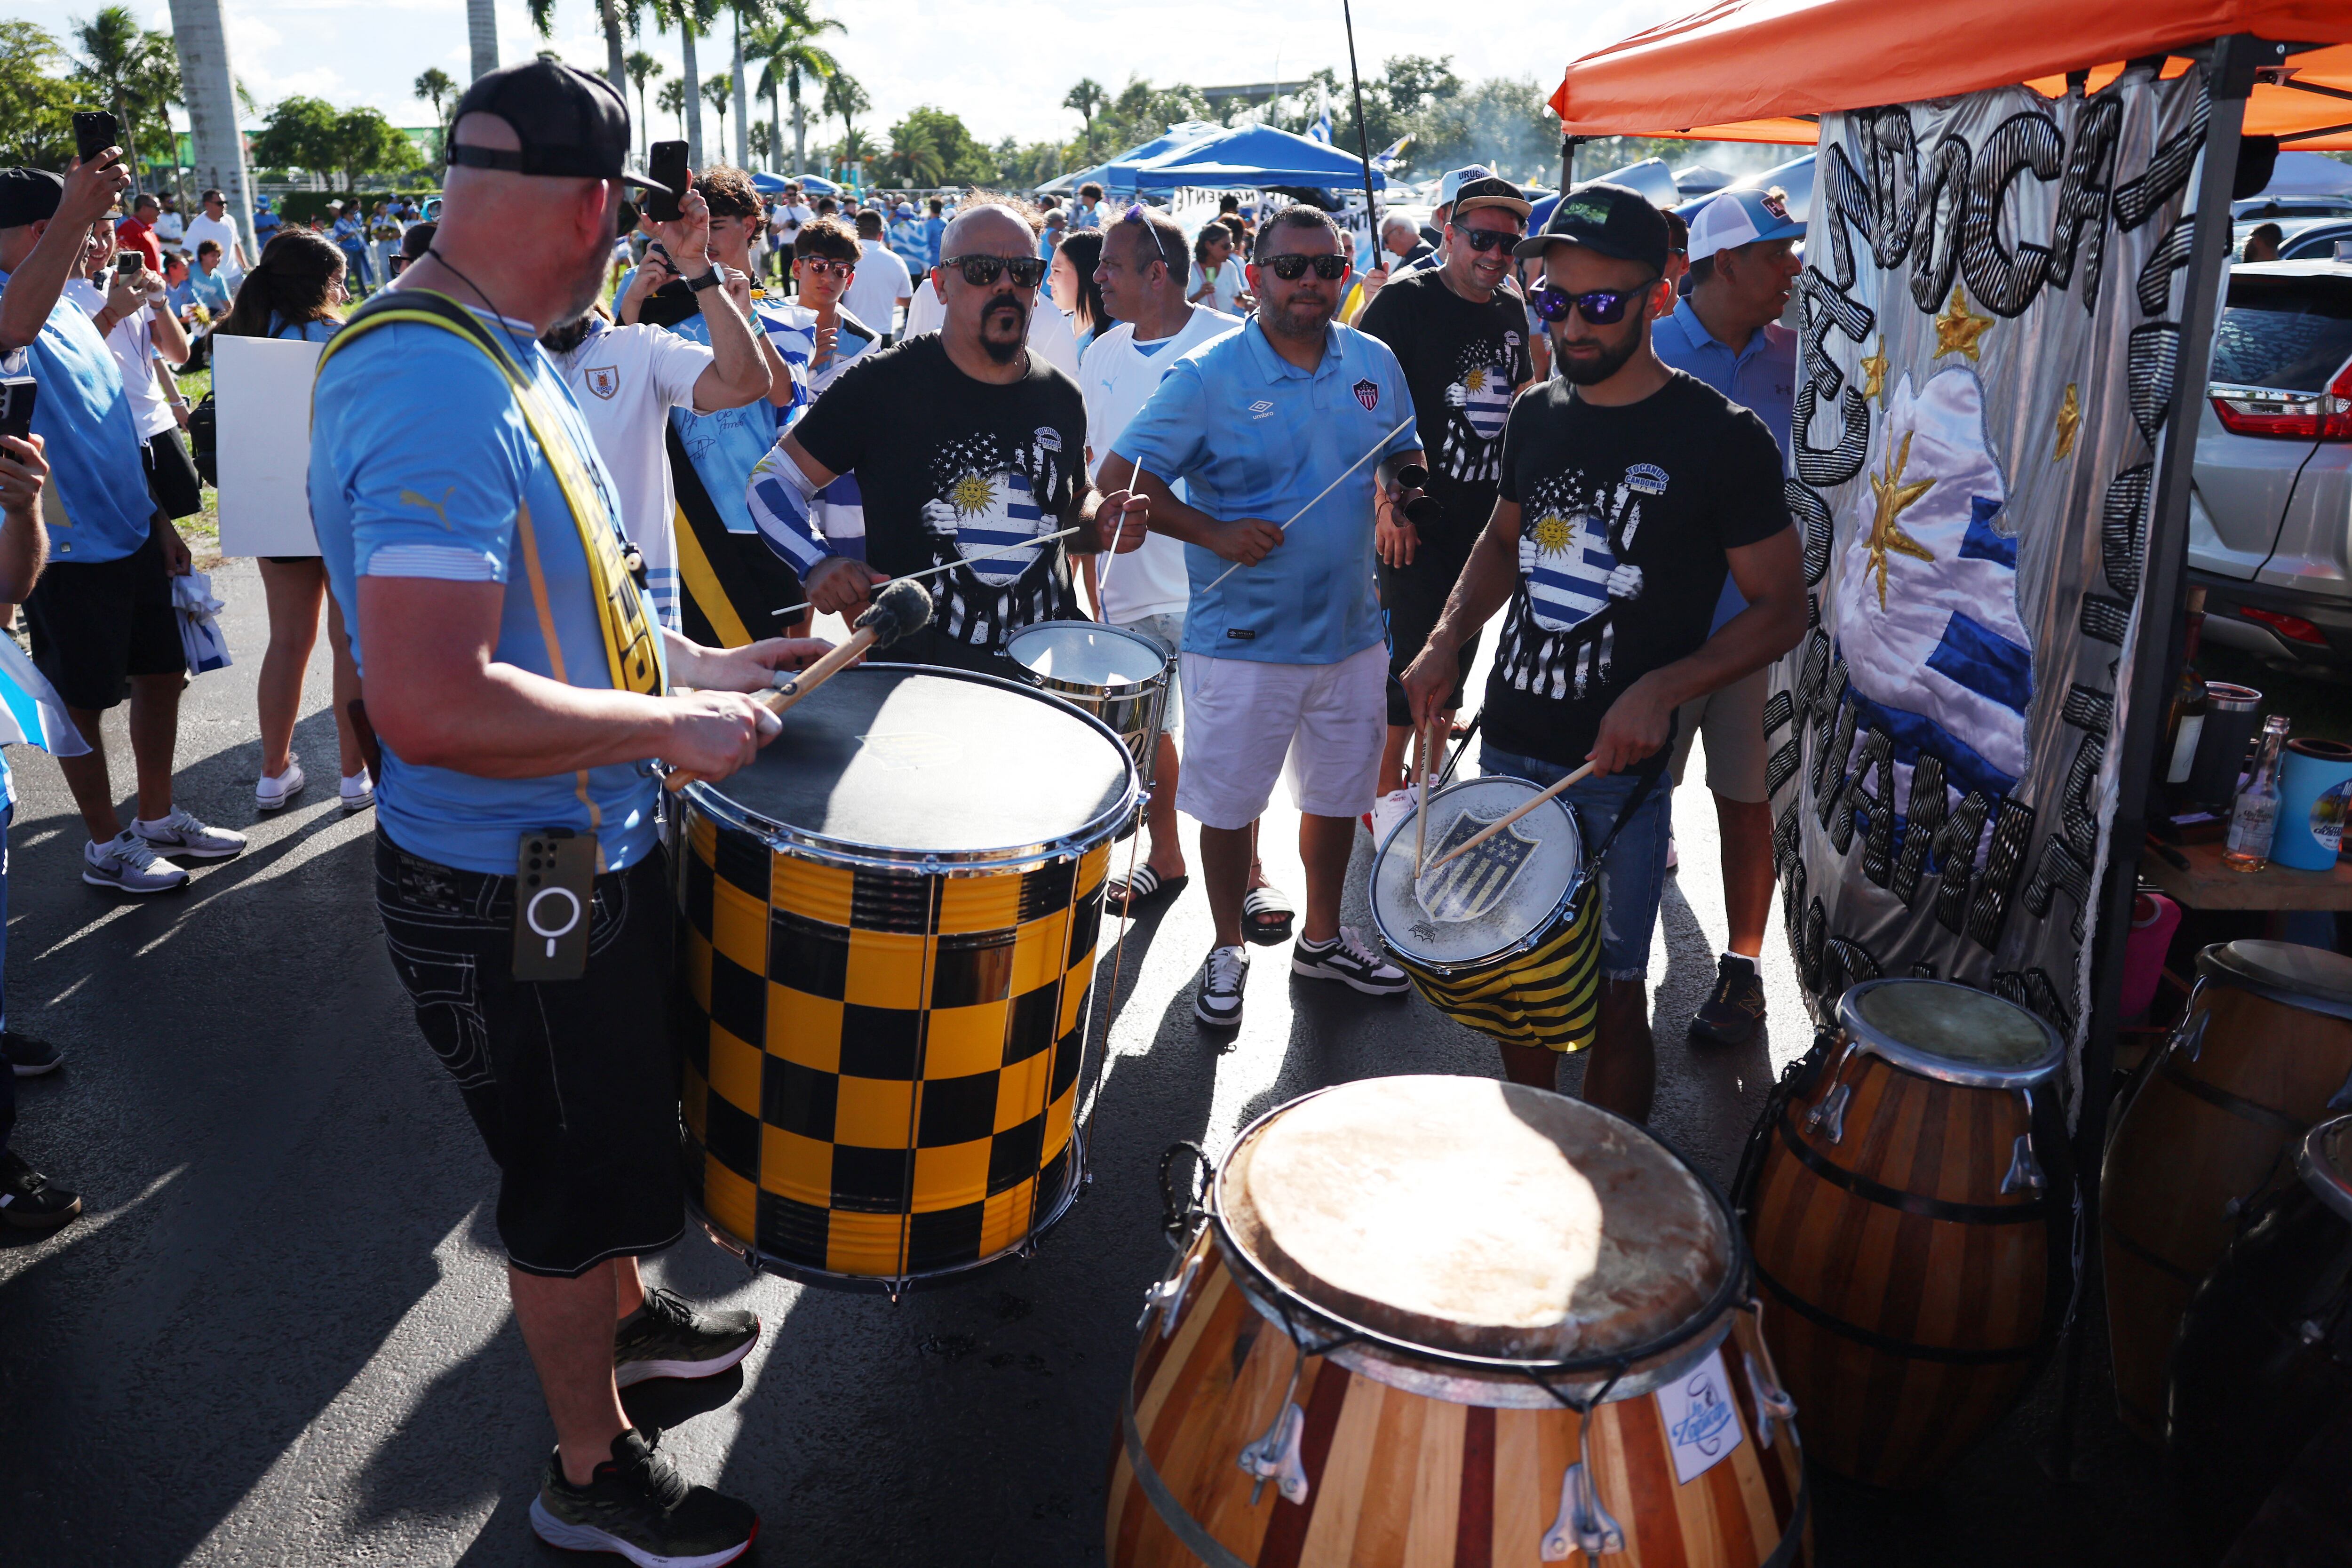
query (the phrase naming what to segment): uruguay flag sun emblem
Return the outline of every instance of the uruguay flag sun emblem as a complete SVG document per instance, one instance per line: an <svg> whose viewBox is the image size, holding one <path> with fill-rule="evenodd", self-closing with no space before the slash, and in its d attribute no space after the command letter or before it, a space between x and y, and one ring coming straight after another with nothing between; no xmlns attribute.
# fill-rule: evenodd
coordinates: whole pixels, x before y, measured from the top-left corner
<svg viewBox="0 0 2352 1568"><path fill-rule="evenodd" d="M1618 564L1600 521L1581 510L1570 512L1546 511L1520 539L1519 567L1527 586L1530 609L1537 623L1548 632L1567 632L1609 605L1607 582Z"/></svg>
<svg viewBox="0 0 2352 1568"><path fill-rule="evenodd" d="M1035 540L1045 530L1041 511L1035 502L1027 476L1004 469L992 475L969 471L954 482L944 506L951 511L957 552L982 581L999 588L1013 584L1035 561L1041 550ZM1007 552L976 560L971 558L997 549Z"/></svg>
<svg viewBox="0 0 2352 1568"><path fill-rule="evenodd" d="M1481 440L1492 441L1503 432L1512 398L1507 377L1491 366L1474 368L1460 382L1448 388L1449 401L1461 408L1469 426Z"/></svg>

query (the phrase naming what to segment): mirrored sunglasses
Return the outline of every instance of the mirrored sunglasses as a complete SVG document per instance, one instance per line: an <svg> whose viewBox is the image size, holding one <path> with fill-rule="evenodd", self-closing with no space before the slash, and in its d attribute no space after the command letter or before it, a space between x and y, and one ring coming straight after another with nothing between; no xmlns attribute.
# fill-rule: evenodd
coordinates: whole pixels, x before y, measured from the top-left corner
<svg viewBox="0 0 2352 1568"><path fill-rule="evenodd" d="M1529 306L1539 319L1549 323L1566 320L1572 308L1592 325L1614 325L1624 318L1628 306L1659 280L1655 276L1631 290L1595 290L1572 294L1546 283L1535 289L1529 296Z"/></svg>
<svg viewBox="0 0 2352 1568"><path fill-rule="evenodd" d="M974 288L992 287L1000 277L1009 273L1013 286L1021 289L1034 289L1043 281L1047 263L1036 257L1009 258L974 254L942 259L940 266L958 269L966 282Z"/></svg>

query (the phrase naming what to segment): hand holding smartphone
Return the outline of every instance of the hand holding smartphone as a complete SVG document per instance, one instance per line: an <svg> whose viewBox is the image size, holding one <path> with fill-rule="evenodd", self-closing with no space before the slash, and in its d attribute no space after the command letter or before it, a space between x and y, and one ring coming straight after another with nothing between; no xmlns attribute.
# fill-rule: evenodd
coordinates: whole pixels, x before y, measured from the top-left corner
<svg viewBox="0 0 2352 1568"><path fill-rule="evenodd" d="M643 214L656 223L676 223L682 216L681 198L690 181L688 161L688 143L680 140L653 142L649 154L647 174L652 180L669 188L667 192L646 189L642 208Z"/></svg>
<svg viewBox="0 0 2352 1568"><path fill-rule="evenodd" d="M120 121L112 112L102 111L76 111L72 117L78 160L89 163L109 149L121 145Z"/></svg>

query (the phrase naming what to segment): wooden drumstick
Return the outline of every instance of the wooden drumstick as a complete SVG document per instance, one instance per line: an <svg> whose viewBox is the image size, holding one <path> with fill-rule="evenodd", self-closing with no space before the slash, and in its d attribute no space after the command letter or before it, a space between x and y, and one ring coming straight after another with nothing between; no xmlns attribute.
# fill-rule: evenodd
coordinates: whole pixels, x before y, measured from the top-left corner
<svg viewBox="0 0 2352 1568"><path fill-rule="evenodd" d="M1588 762L1510 812L1485 827L1462 845L1430 865L1427 869L1433 872L1487 841L1518 820L1591 773L1597 764Z"/></svg>
<svg viewBox="0 0 2352 1568"><path fill-rule="evenodd" d="M1428 725L1416 725L1415 739L1418 754L1418 791L1416 800L1416 827L1414 855L1416 880L1423 874L1425 868L1425 840L1429 806L1428 789L1430 768L1430 754Z"/></svg>
<svg viewBox="0 0 2352 1568"><path fill-rule="evenodd" d="M1390 440L1414 423L1414 416L1409 416L1382 437L1281 525L1285 531L1296 524L1311 510L1367 460L1378 455ZM1213 589L1244 563L1236 561L1202 590Z"/></svg>
<svg viewBox="0 0 2352 1568"><path fill-rule="evenodd" d="M927 592L909 577L889 582L877 592L871 606L858 618L853 637L781 685L754 698L756 702L779 717L875 647L887 647L925 627L931 618L933 605ZM674 793L699 776L687 770L673 770L665 776L665 786Z"/></svg>

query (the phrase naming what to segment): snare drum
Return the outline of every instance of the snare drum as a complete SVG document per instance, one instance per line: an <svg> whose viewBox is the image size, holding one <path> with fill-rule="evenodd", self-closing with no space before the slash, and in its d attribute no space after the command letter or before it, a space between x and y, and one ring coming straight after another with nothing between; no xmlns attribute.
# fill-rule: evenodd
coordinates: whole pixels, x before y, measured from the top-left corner
<svg viewBox="0 0 2352 1568"><path fill-rule="evenodd" d="M1167 699L1178 676L1175 656L1158 640L1140 633L1087 621L1052 621L1034 624L1008 635L1004 646L1007 656L1031 672L1045 688L1101 721L1118 734L1135 760L1147 788L1154 782L1157 742L1165 724Z"/></svg>
<svg viewBox="0 0 2352 1568"><path fill-rule="evenodd" d="M870 664L842 672L782 715L782 731L753 764L718 784L692 783L680 795L684 1091L690 1192L720 1242L761 1265L816 1283L892 1290L982 1265L1028 1245L1073 1199L1083 1159L1074 1110L1109 843L1132 822L1143 797L1119 740L1097 721L1013 681L943 669Z"/></svg>
<svg viewBox="0 0 2352 1568"><path fill-rule="evenodd" d="M1584 851L1575 816L1557 796L1459 860L1415 879L1416 823L1409 815L1380 848L1373 870L1370 901L1376 928L1391 952L1433 1005L1447 1016L1505 1044L1577 1051L1592 1043L1597 1019L1601 926L1597 884L1583 877ZM1432 795L1424 859L1433 862L1540 791L1525 779L1493 775L1454 784Z"/></svg>
<svg viewBox="0 0 2352 1568"><path fill-rule="evenodd" d="M1320 1091L1273 1111L1243 1133L1210 1187L1202 1227L1150 1296L1123 1407L1106 1527L1112 1568L1348 1563L1354 1568L1565 1562L1780 1568L1808 1560L1807 1492L1794 1427L1748 1304L1739 1237L1724 1201L1695 1169L1638 1126L1565 1096L1483 1079L1428 1076L1370 1079Z"/></svg>

